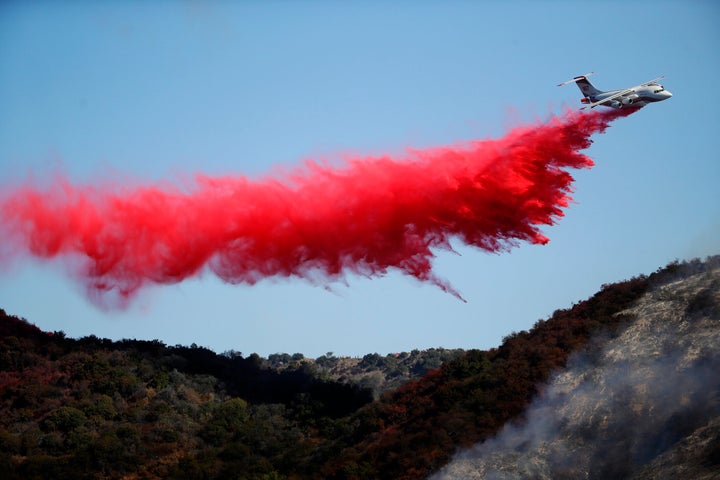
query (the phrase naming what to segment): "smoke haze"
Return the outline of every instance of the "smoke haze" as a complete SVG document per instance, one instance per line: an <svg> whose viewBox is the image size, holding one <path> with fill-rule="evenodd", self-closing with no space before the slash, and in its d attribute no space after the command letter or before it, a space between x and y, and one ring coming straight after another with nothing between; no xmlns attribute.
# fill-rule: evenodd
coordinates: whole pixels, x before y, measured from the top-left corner
<svg viewBox="0 0 720 480"><path fill-rule="evenodd" d="M720 270L716 264L714 269L680 281L661 286L646 294L635 307L627 312L638 318L616 338L571 360L566 370L559 372L525 412L524 421L506 425L497 436L457 455L454 460L430 480L458 479L556 479L661 478L653 468L661 460L669 464L661 466L662 478L717 478L717 442L691 446L692 454L670 460L679 441L717 420L720 410L720 384L717 373L720 363L717 347L720 337ZM716 425L711 432L717 439Z"/></svg>
<svg viewBox="0 0 720 480"><path fill-rule="evenodd" d="M119 184L73 185L60 174L51 185L41 188L34 182L12 187L6 185L0 198L0 232L7 241L4 252L12 258L28 255L45 259L60 257L80 258L79 274L93 299L113 298L124 305L143 285L175 283L209 269L226 282L252 284L269 277L298 277L321 284L343 278L346 273L377 277L394 268L461 298L449 283L437 277L432 269L433 249L450 249L451 237L489 252L505 251L523 241L542 245L548 241L539 226L554 224L568 206L573 178L566 169L591 168L592 160L580 152L591 144L591 135L603 132L612 120L633 113L633 109L587 113L568 112L545 123L515 128L502 138L449 147L410 151L404 158L381 157L348 159L344 167L336 168L311 162L284 178L254 180L241 176L214 178L198 175L190 187L156 186L130 187Z"/></svg>

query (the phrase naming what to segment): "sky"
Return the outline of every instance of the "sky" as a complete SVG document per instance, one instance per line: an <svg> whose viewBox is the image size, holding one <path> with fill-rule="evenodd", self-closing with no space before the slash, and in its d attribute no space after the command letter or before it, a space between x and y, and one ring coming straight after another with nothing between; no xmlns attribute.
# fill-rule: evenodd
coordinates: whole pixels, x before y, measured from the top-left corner
<svg viewBox="0 0 720 480"><path fill-rule="evenodd" d="M713 1L547 2L396 1L134 2L30 1L0 3L0 189L9 189L32 178L49 182L58 171L79 185L120 180L140 185L178 184L196 174L264 179L311 159L335 161L347 155L376 156L503 136L514 126L536 123L580 106L580 91L573 85L557 88L559 82L594 70L593 83L602 90L629 87L661 76L673 98L616 121L585 151L597 164L590 170L575 171L574 201L556 225L543 227L548 245L521 244L508 252L493 254L453 242L454 252L437 251L434 271L462 294L467 304L436 287L395 271L374 279L348 274L344 280L317 286L301 279L270 278L253 285L227 285L210 273L177 284L147 287L126 309L105 309L92 302L64 259L0 258L0 307L49 331L61 330L72 337L136 338L264 355L280 352L358 356L430 348L493 348L506 336L592 295L601 285L652 272L672 261L720 254L720 120L711 87L720 75L720 6Z"/></svg>

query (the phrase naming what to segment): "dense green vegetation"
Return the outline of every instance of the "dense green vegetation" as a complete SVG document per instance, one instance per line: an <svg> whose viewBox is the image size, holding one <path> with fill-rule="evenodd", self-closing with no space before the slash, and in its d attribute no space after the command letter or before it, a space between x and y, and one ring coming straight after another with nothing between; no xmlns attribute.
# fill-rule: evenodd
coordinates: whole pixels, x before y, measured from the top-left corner
<svg viewBox="0 0 720 480"><path fill-rule="evenodd" d="M335 357L330 353L313 361L300 355L276 354L266 359L229 352L220 355L199 346L168 346L159 341L124 340L116 342L91 336L80 339L67 339L62 332L46 333L0 309L0 470L6 479L61 478L295 479L318 478L353 479L419 479L443 465L458 447L470 445L496 433L506 421L519 415L553 369L563 366L572 352L587 346L589 337L599 331L611 332L627 318L617 314L631 305L651 284L691 273L707 266L697 261L682 265L675 263L653 274L606 286L591 298L538 323L530 330L509 335L497 349L465 352L440 349L383 356L375 354L352 360ZM403 386L391 390L393 378ZM719 258L707 260L717 266Z"/></svg>

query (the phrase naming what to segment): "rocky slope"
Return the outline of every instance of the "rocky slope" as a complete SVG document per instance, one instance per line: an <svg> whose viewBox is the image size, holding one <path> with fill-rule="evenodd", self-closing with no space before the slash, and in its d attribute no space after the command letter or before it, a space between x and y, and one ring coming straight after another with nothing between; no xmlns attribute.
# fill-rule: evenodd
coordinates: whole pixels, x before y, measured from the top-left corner
<svg viewBox="0 0 720 480"><path fill-rule="evenodd" d="M571 360L566 369L556 374L519 421L508 425L495 437L461 453L432 479L580 479L630 478L635 479L711 479L720 478L720 321L720 268L715 267L686 278L655 286L628 312L637 318L613 338L596 339L593 346Z"/></svg>

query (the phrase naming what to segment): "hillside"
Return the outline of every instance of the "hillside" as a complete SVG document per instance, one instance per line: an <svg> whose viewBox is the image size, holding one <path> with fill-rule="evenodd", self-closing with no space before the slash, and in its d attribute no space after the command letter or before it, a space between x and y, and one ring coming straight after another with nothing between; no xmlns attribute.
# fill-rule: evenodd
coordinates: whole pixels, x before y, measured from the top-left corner
<svg viewBox="0 0 720 480"><path fill-rule="evenodd" d="M634 307L624 311L637 319L601 345L573 357L565 369L556 374L524 414L522 421L506 425L498 436L459 454L454 462L432 479L532 478L540 480L589 478L594 479L621 478L645 479L676 478L720 478L720 352L720 269L714 269L651 288Z"/></svg>
<svg viewBox="0 0 720 480"><path fill-rule="evenodd" d="M271 355L268 359L231 352L219 355L196 345L169 347L158 341L112 341L91 336L72 340L60 332L47 333L0 310L0 469L7 478L91 478L382 479L424 478L446 465L456 451L475 452L467 449L510 428L518 429L533 420L534 403L554 389L543 385L569 374L552 374L567 365L570 370L595 366L611 351L626 366L635 351L613 347L613 341L648 323L626 343L638 351L675 351L670 338L643 348L643 339L660 338L656 330L663 324L666 331L701 332L710 343L717 334L719 256L703 262L673 263L653 274L607 286L590 298L537 323L530 331L510 334L498 348L485 351L430 350L383 356L371 354L355 359L326 355L314 360L287 354ZM698 445L709 445L698 458L717 450L716 431L705 416L716 407L717 390L695 409L694 395L676 401L687 406L680 417L671 417L677 426L648 454L646 448L623 464L632 472L668 470L696 454ZM645 319L655 305L670 305L687 317L686 323ZM717 350L683 340L696 355L690 363L717 367ZM455 462L445 471L477 472L476 465ZM588 382L565 380L563 398ZM610 418L618 401L603 407ZM636 407L643 411L657 411L656 407ZM586 373L592 378L603 378L601 373ZM711 278L705 286L698 278Z"/></svg>
<svg viewBox="0 0 720 480"><path fill-rule="evenodd" d="M397 388L408 381L423 376L431 370L439 368L446 361L458 358L466 352L460 349L430 348L426 350L418 350L389 354L383 356L377 353L368 354L362 357L337 357L330 352L315 359L306 358L301 354L271 354L264 363L267 367L279 371L290 370L300 368L308 368L318 376L343 383L355 385L361 388L370 390L376 398L382 393Z"/></svg>

